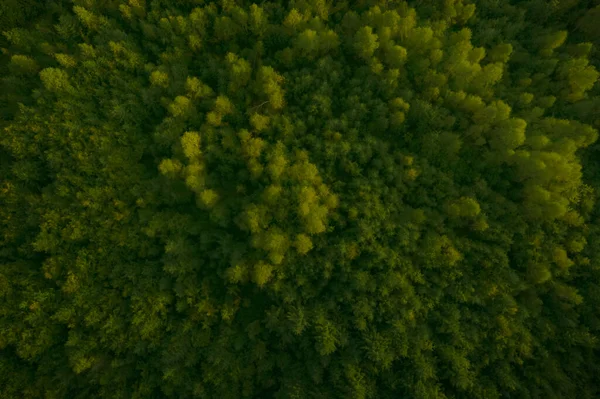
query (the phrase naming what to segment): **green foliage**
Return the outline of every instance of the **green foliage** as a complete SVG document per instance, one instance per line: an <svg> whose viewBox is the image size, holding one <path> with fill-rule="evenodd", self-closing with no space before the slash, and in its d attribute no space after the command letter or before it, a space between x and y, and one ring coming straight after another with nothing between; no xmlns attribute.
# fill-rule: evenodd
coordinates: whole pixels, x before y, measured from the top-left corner
<svg viewBox="0 0 600 399"><path fill-rule="evenodd" d="M38 1L0 4L1 44L0 130L0 396L10 398L508 398L594 398L599 396L600 226L598 216L600 102L597 7L591 0L501 2L456 0L330 2L321 0L269 1L134 0L120 1L73 0L52 2L30 26L20 20L39 14Z"/></svg>
<svg viewBox="0 0 600 399"><path fill-rule="evenodd" d="M0 31L8 30L16 27L25 25L37 16L43 12L44 6L43 2L41 2L34 0L4 0L0 5Z"/></svg>
<svg viewBox="0 0 600 399"><path fill-rule="evenodd" d="M56 68L46 68L40 72L40 78L44 86L48 91L55 92L61 92L68 91L73 89L69 82L69 78L68 74L64 70Z"/></svg>

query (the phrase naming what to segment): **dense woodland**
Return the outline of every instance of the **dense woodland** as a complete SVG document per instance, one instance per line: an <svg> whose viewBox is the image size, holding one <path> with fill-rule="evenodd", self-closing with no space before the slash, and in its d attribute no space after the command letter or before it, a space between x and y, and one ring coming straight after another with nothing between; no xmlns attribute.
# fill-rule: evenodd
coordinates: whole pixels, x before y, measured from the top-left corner
<svg viewBox="0 0 600 399"><path fill-rule="evenodd" d="M592 0L245 1L241 0L6 0L0 2L0 395L7 399L289 398L418 399L483 398L599 398L600 386L600 1Z"/></svg>

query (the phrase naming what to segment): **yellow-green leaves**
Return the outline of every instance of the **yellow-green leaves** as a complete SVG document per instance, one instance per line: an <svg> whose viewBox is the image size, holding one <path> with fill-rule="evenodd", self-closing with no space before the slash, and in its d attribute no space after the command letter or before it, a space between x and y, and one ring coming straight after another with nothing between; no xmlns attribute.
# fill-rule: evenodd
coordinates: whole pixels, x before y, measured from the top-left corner
<svg viewBox="0 0 600 399"><path fill-rule="evenodd" d="M536 40L540 50L541 55L546 56L550 56L554 50L562 45L566 40L568 35L567 31L556 31L541 37Z"/></svg>
<svg viewBox="0 0 600 399"><path fill-rule="evenodd" d="M254 130L255 131L259 133L265 130L269 127L270 118L268 116L259 114L258 113L254 113L250 118L250 123Z"/></svg>
<svg viewBox="0 0 600 399"><path fill-rule="evenodd" d="M146 0L129 0L127 4L120 4L119 9L123 15L127 18L139 17L141 18L145 16Z"/></svg>
<svg viewBox="0 0 600 399"><path fill-rule="evenodd" d="M190 160L194 160L198 158L201 154L200 145L200 136L198 132L189 131L184 134L181 139L181 143L185 156Z"/></svg>
<svg viewBox="0 0 600 399"><path fill-rule="evenodd" d="M268 156L268 164L267 169L269 174L271 178L275 181L279 180L284 172L288 164L284 151L284 147L281 143L277 143L276 145L272 147L271 151Z"/></svg>
<svg viewBox="0 0 600 399"><path fill-rule="evenodd" d="M464 258L463 254L456 248L448 236L444 235L439 235L430 231L423 241L422 254L426 255L426 260L428 267L433 267L435 268L447 266L454 266Z"/></svg>
<svg viewBox="0 0 600 399"><path fill-rule="evenodd" d="M531 184L524 187L525 202L526 210L528 216L534 219L541 219L552 220L560 217L566 214L568 210L569 201L557 193L548 190L538 185Z"/></svg>
<svg viewBox="0 0 600 399"><path fill-rule="evenodd" d="M206 208L210 209L211 208L216 204L219 198L217 192L211 189L205 189L199 194L198 198L199 204L200 204Z"/></svg>
<svg viewBox="0 0 600 399"><path fill-rule="evenodd" d="M586 239L583 235L579 234L575 234L567 241L566 246L568 251L572 253L579 253L583 251L587 244L587 240Z"/></svg>
<svg viewBox="0 0 600 399"><path fill-rule="evenodd" d="M108 19L104 16L100 16L94 13L83 7L79 6L74 6L73 11L81 22L88 28L91 30L97 30L108 23Z"/></svg>
<svg viewBox="0 0 600 399"><path fill-rule="evenodd" d="M200 193L204 187L206 178L205 177L205 171L204 164L200 162L194 161L185 168L185 182L187 187L191 190L196 193Z"/></svg>
<svg viewBox="0 0 600 399"><path fill-rule="evenodd" d="M192 98L204 98L213 96L214 92L211 87L205 84L199 79L196 77L188 77L185 85L188 95Z"/></svg>
<svg viewBox="0 0 600 399"><path fill-rule="evenodd" d="M304 234L298 234L294 243L294 245L298 253L303 255L307 253L313 248L313 244L309 236L308 236Z"/></svg>
<svg viewBox="0 0 600 399"><path fill-rule="evenodd" d="M70 91L73 89L69 81L69 76L66 71L56 68L45 68L40 73L40 77L44 86L50 91L58 93L62 93Z"/></svg>
<svg viewBox="0 0 600 399"><path fill-rule="evenodd" d="M259 287L263 287L272 278L273 272L273 268L270 264L260 261L254 265L252 276L253 280Z"/></svg>
<svg viewBox="0 0 600 399"><path fill-rule="evenodd" d="M231 101L230 101L228 97L224 96L218 96L215 101L214 110L217 113L222 116L225 116L230 114L234 112L234 107Z"/></svg>
<svg viewBox="0 0 600 399"><path fill-rule="evenodd" d="M163 159L159 165L159 169L160 173L167 176L172 178L176 177L181 170L183 166L180 161L171 159Z"/></svg>
<svg viewBox="0 0 600 399"><path fill-rule="evenodd" d="M166 89L169 85L169 77L167 73L162 71L156 70L151 73L150 77L150 81L153 86L161 87Z"/></svg>
<svg viewBox="0 0 600 399"><path fill-rule="evenodd" d="M298 205L297 212L304 222L305 231L309 234L318 234L324 232L326 227L326 219L328 215L328 208L320 204L321 200L315 189L309 186L301 188L298 193Z"/></svg>
<svg viewBox="0 0 600 399"><path fill-rule="evenodd" d="M497 62L504 63L508 62L513 51L513 46L509 43L501 43L492 48L488 53L487 58L490 62Z"/></svg>
<svg viewBox="0 0 600 399"><path fill-rule="evenodd" d="M255 84L255 89L257 93L269 101L269 107L275 109L281 109L284 105L284 92L281 86L285 79L270 66L264 66L259 69Z"/></svg>
<svg viewBox="0 0 600 399"><path fill-rule="evenodd" d="M280 228L270 228L270 229L254 238L254 242L255 246L262 249L268 253L269 260L274 264L279 264L282 262L290 244L289 240L285 233Z"/></svg>
<svg viewBox="0 0 600 399"><path fill-rule="evenodd" d="M403 98L397 97L389 101L390 113L390 125L393 127L398 127L402 125L406 119L406 113L410 110L410 106Z"/></svg>
<svg viewBox="0 0 600 399"><path fill-rule="evenodd" d="M531 282L535 284L541 284L547 281L552 277L552 273L550 271L547 265L539 263L533 263L528 266L527 275Z"/></svg>
<svg viewBox="0 0 600 399"><path fill-rule="evenodd" d="M563 90L563 94L568 101L573 102L583 99L587 91L591 89L598 80L600 74L593 66L589 65L589 62L587 58L573 58L563 63L559 68L559 75L567 80L568 86Z"/></svg>
<svg viewBox="0 0 600 399"><path fill-rule="evenodd" d="M188 36L188 42L191 49L195 51L199 51L201 50L203 46L203 42L201 37L200 36L195 34L192 34Z"/></svg>
<svg viewBox="0 0 600 399"><path fill-rule="evenodd" d="M249 158L258 158L261 154L266 145L265 141L259 138L251 138L242 143L242 150L245 156Z"/></svg>
<svg viewBox="0 0 600 399"><path fill-rule="evenodd" d="M265 203L272 205L276 205L278 200L281 198L282 193L283 189L281 185L271 184L266 188L262 194L262 199L263 199Z"/></svg>
<svg viewBox="0 0 600 399"><path fill-rule="evenodd" d="M251 32L260 37L264 34L267 28L268 21L263 9L259 6L255 4L250 5L249 20L249 25Z"/></svg>
<svg viewBox="0 0 600 399"><path fill-rule="evenodd" d="M479 203L475 199L467 197L461 197L460 199L453 201L447 205L447 211L450 216L455 217L464 217L471 218L477 216L481 211Z"/></svg>
<svg viewBox="0 0 600 399"><path fill-rule="evenodd" d="M317 53L319 48L319 44L318 35L316 31L309 29L305 29L297 38L295 44L296 47L303 55L308 56L313 55Z"/></svg>
<svg viewBox="0 0 600 399"><path fill-rule="evenodd" d="M525 141L525 132L528 124L523 119L513 118L500 121L490 133L488 141L492 149L497 150L513 150L522 145Z"/></svg>
<svg viewBox="0 0 600 399"><path fill-rule="evenodd" d="M56 59L62 67L67 68L72 68L76 66L77 62L75 58L69 55L65 54L56 54L55 57Z"/></svg>
<svg viewBox="0 0 600 399"><path fill-rule="evenodd" d="M215 39L221 42L224 42L228 40L232 40L240 31L240 27L233 19L228 16L219 16L214 19L214 35Z"/></svg>
<svg viewBox="0 0 600 399"><path fill-rule="evenodd" d="M246 264L237 264L227 269L226 276L229 282L235 284L239 283L244 282L248 279L248 275L249 273Z"/></svg>
<svg viewBox="0 0 600 399"><path fill-rule="evenodd" d="M388 65L392 68L401 68L405 64L407 57L407 51L404 47L397 45L393 45L386 49L385 56L386 61Z"/></svg>
<svg viewBox="0 0 600 399"><path fill-rule="evenodd" d="M552 258L554 262L555 262L557 266L563 269L566 269L570 267L575 263L570 259L569 258L565 249L560 247L555 247L552 252Z"/></svg>
<svg viewBox="0 0 600 399"><path fill-rule="evenodd" d="M320 49L322 53L326 54L337 49L340 45L340 39L338 34L334 30L328 29L320 32L319 35Z"/></svg>
<svg viewBox="0 0 600 399"><path fill-rule="evenodd" d="M174 100L168 107L169 112L176 117L186 117L193 113L195 109L190 99L185 96L177 96Z"/></svg>
<svg viewBox="0 0 600 399"><path fill-rule="evenodd" d="M19 74L24 74L29 75L37 73L39 69L39 67L36 61L29 57L24 55L12 55L10 62L10 67L12 72Z"/></svg>
<svg viewBox="0 0 600 399"><path fill-rule="evenodd" d="M404 99L400 97L397 97L390 100L389 104L392 109L397 109L406 112L410 109L410 107L409 103L404 100Z"/></svg>
<svg viewBox="0 0 600 399"><path fill-rule="evenodd" d="M318 203L318 199L316 191L311 187L303 187L298 194L298 200L299 204L298 209L298 214L301 216L306 216L310 213L311 209L315 207Z"/></svg>
<svg viewBox="0 0 600 399"><path fill-rule="evenodd" d="M474 63L478 63L485 57L486 53L485 48L481 47L476 47L478 48L473 48L468 54L468 58L469 62Z"/></svg>
<svg viewBox="0 0 600 399"><path fill-rule="evenodd" d="M86 43L82 43L78 45L82 56L89 59L92 59L97 57L97 52L95 48L93 46Z"/></svg>
<svg viewBox="0 0 600 399"><path fill-rule="evenodd" d="M336 49L341 44L337 33L330 29L318 31L311 29L306 29L298 35L294 41L294 47L296 52L300 55L309 59L313 59L328 52Z"/></svg>
<svg viewBox="0 0 600 399"><path fill-rule="evenodd" d="M235 53L229 52L226 56L226 60L228 65L229 75L228 92L232 94L241 89L247 85L251 78L252 69L250 63L245 59L237 56Z"/></svg>
<svg viewBox="0 0 600 399"><path fill-rule="evenodd" d="M243 212L240 216L240 227L244 230L248 231L252 233L258 233L269 222L269 218L267 216L268 209L263 206L259 206L255 204L250 204L245 207Z"/></svg>
<svg viewBox="0 0 600 399"><path fill-rule="evenodd" d="M364 26L357 31L354 37L354 41L353 45L357 56L365 61L369 61L379 47L378 38L377 34L373 33L373 28L369 26ZM402 55L402 50L398 50L398 54ZM406 53L404 50L404 54Z"/></svg>
<svg viewBox="0 0 600 399"><path fill-rule="evenodd" d="M293 28L297 26L303 19L303 17L297 9L294 8L290 10L283 23L283 25L289 28Z"/></svg>

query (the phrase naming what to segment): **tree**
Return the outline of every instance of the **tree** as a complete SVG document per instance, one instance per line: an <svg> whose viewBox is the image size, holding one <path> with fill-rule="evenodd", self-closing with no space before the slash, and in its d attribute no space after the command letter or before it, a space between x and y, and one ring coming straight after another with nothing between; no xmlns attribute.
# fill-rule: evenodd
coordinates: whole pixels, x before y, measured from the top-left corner
<svg viewBox="0 0 600 399"><path fill-rule="evenodd" d="M379 48L378 37L377 35L373 33L373 28L369 26L364 26L357 31L354 37L354 46L357 56L366 61L370 60L373 56L375 51Z"/></svg>

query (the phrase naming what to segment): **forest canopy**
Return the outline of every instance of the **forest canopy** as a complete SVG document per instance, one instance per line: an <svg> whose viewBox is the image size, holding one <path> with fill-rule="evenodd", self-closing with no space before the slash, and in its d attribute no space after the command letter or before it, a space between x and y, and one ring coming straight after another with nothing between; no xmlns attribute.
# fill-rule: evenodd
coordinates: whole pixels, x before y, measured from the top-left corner
<svg viewBox="0 0 600 399"><path fill-rule="evenodd" d="M596 398L600 396L600 149L600 3L596 0L471 0L356 1L50 0L0 3L0 397L9 399L160 398L391 398L440 399L461 398Z"/></svg>

